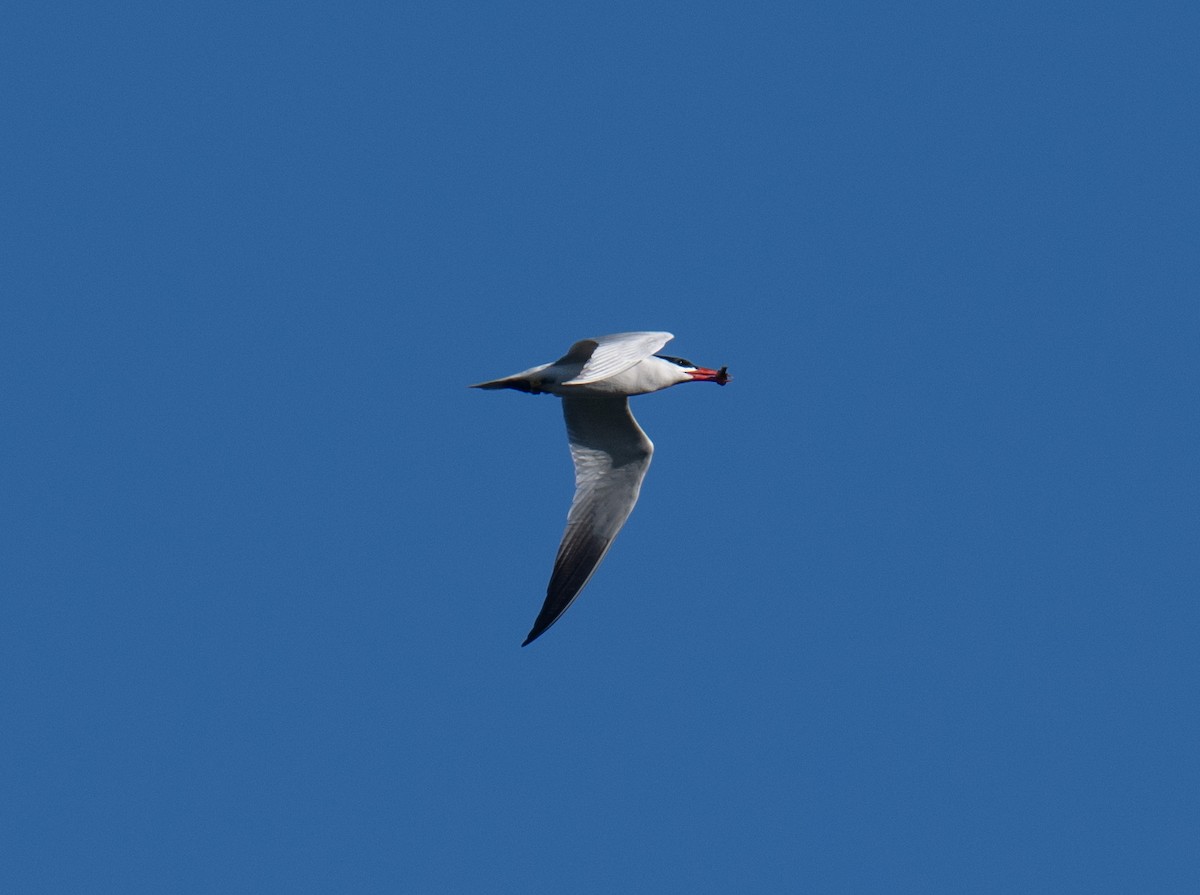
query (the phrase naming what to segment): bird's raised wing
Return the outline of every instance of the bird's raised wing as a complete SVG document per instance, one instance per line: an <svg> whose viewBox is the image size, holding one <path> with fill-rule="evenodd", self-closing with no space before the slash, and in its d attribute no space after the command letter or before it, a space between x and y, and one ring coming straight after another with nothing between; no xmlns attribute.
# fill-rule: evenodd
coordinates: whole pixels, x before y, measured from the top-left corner
<svg viewBox="0 0 1200 895"><path fill-rule="evenodd" d="M563 381L562 385L581 385L603 380L621 373L658 351L674 337L670 332L634 332L616 334L581 340L572 345L567 354L555 362L554 366L563 366L581 362L582 368L571 380Z"/></svg>
<svg viewBox="0 0 1200 895"><path fill-rule="evenodd" d="M576 491L543 606L523 645L527 645L547 630L567 609L590 579L635 505L653 450L653 445L631 414L625 397L565 397L562 402L576 475Z"/></svg>

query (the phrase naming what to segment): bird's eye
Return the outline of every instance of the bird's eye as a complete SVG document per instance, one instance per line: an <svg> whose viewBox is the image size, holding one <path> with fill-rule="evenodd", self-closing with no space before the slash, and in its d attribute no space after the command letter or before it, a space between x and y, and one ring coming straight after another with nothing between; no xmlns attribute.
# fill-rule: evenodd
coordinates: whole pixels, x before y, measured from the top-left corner
<svg viewBox="0 0 1200 895"><path fill-rule="evenodd" d="M679 357L664 355L655 355L655 356L679 366L684 367L695 368L696 365L690 361Z"/></svg>

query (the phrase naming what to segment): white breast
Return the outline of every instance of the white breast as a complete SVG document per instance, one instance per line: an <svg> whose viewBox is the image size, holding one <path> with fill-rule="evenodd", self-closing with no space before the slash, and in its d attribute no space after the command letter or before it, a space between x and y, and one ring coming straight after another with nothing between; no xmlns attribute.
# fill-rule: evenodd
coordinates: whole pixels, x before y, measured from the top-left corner
<svg viewBox="0 0 1200 895"><path fill-rule="evenodd" d="M555 384L546 390L562 396L623 396L646 394L688 381L692 378L678 366L657 357L652 356L611 377L583 385L567 385Z"/></svg>

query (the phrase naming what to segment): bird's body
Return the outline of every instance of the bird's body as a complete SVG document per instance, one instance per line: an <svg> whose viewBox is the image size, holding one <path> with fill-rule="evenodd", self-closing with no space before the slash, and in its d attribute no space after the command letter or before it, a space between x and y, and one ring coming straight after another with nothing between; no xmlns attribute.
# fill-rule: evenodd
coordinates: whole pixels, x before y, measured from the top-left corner
<svg viewBox="0 0 1200 895"><path fill-rule="evenodd" d="M592 576L634 506L654 448L630 412L627 398L690 381L714 381L723 386L729 379L724 366L719 371L700 367L680 358L654 354L674 336L665 332L639 332L613 335L577 341L562 358L501 379L480 383L472 387L491 389L509 388L533 394L549 393L563 397L563 409L576 476L576 492L542 609L523 646L537 638L561 616Z"/></svg>

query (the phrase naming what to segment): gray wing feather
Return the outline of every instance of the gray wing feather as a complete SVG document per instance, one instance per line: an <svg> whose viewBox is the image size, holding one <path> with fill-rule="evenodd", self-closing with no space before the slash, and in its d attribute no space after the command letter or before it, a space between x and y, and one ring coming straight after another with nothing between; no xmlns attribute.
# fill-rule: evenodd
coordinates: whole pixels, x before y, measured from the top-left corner
<svg viewBox="0 0 1200 895"><path fill-rule="evenodd" d="M561 384L567 385L581 385L603 380L623 372L661 349L674 336L667 332L635 332L617 334L582 340L574 344L565 356L554 363L566 366L571 363L582 363L582 369L572 378Z"/></svg>
<svg viewBox="0 0 1200 895"><path fill-rule="evenodd" d="M567 397L562 400L576 476L576 490L542 609L523 645L530 643L552 625L573 602L593 574L635 505L653 450L653 445L632 416L626 397Z"/></svg>

